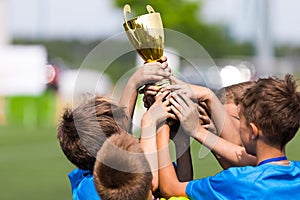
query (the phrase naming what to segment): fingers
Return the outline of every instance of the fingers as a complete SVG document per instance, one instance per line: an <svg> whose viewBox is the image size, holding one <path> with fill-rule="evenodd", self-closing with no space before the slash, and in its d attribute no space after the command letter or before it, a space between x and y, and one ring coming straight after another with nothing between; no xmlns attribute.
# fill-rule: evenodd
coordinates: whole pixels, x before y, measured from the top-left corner
<svg viewBox="0 0 300 200"><path fill-rule="evenodd" d="M161 63L162 68L164 69L168 67L168 63L166 62L162 62L164 63Z"/></svg>
<svg viewBox="0 0 300 200"><path fill-rule="evenodd" d="M144 94L145 92L145 87L144 87L138 90L139 95L140 94Z"/></svg>
<svg viewBox="0 0 300 200"><path fill-rule="evenodd" d="M202 127L208 130L210 129L210 125L209 124L205 124L203 125L202 126Z"/></svg>
<svg viewBox="0 0 300 200"><path fill-rule="evenodd" d="M164 80L163 79L168 77L169 76L165 73L166 74L162 73L158 74L160 73L155 74L157 75L149 75L148 78L149 79L148 83L154 83L160 81Z"/></svg>
<svg viewBox="0 0 300 200"><path fill-rule="evenodd" d="M157 92L159 93L155 96L155 100L158 101L163 102L163 100L169 93L169 91L166 91L162 92ZM170 101L168 99L165 101Z"/></svg>
<svg viewBox="0 0 300 200"><path fill-rule="evenodd" d="M202 119L204 125L205 124L210 124L211 122L211 121L206 111L202 106L203 105L199 106L201 105L197 105L197 107L199 114L200 119Z"/></svg>
<svg viewBox="0 0 300 200"><path fill-rule="evenodd" d="M180 120L178 121L182 121L183 117L183 116L179 110L180 108L177 107L172 104L171 107L170 105L172 112L176 115L174 116L176 117ZM175 119L177 118L175 118L173 118Z"/></svg>
<svg viewBox="0 0 300 200"><path fill-rule="evenodd" d="M176 115L171 112L170 113L171 109L172 111L171 106L169 106L170 110L168 113L167 116L167 118L171 118L175 120L178 120L176 116Z"/></svg>
<svg viewBox="0 0 300 200"><path fill-rule="evenodd" d="M145 67L159 68L164 69L168 67L168 63L166 62L161 62L163 63L157 62L152 62L148 63L145 63L144 66Z"/></svg>
<svg viewBox="0 0 300 200"><path fill-rule="evenodd" d="M153 96L153 98L157 95L158 91L155 91L147 90L144 94L148 96Z"/></svg>
<svg viewBox="0 0 300 200"><path fill-rule="evenodd" d="M157 91L157 93L160 89L160 87L156 85L147 85L145 89L148 90L153 91Z"/></svg>
<svg viewBox="0 0 300 200"><path fill-rule="evenodd" d="M144 64L142 68L141 67L141 71L142 69L144 74L149 74L149 75L153 74L154 75L158 75L162 76L167 77L171 76L171 68L168 67L168 63L164 62L165 63L151 62L153 63L148 63Z"/></svg>
<svg viewBox="0 0 300 200"><path fill-rule="evenodd" d="M162 56L164 57L161 57L160 62L166 62L167 61L167 57L166 56Z"/></svg>
<svg viewBox="0 0 300 200"><path fill-rule="evenodd" d="M183 103L182 99L175 93L172 93L171 96L170 101L173 106L175 106L176 109L180 111L181 109L181 107Z"/></svg>
<svg viewBox="0 0 300 200"><path fill-rule="evenodd" d="M170 74L169 78L171 75L172 77L172 72L170 67L166 67L165 69L164 67L164 71Z"/></svg>
<svg viewBox="0 0 300 200"><path fill-rule="evenodd" d="M210 118L207 116L202 115L200 114L199 116L201 120L202 118L203 124L210 124L211 122Z"/></svg>
<svg viewBox="0 0 300 200"><path fill-rule="evenodd" d="M147 84L146 86L139 90L139 94L144 94L146 96L153 96L153 99L154 97L158 92L159 90L160 92L160 87L154 84Z"/></svg>
<svg viewBox="0 0 300 200"><path fill-rule="evenodd" d="M200 114L206 116L208 116L206 111L202 106L198 105L197 104L197 108Z"/></svg>
<svg viewBox="0 0 300 200"><path fill-rule="evenodd" d="M210 111L207 105L204 101L201 101L197 103L199 103L199 104L204 110L207 116L210 114Z"/></svg>
<svg viewBox="0 0 300 200"><path fill-rule="evenodd" d="M187 109L188 107L193 106L194 106L194 102L184 93L179 93L176 91L177 92L172 92L171 94L174 99L175 97L175 99L182 107Z"/></svg>
<svg viewBox="0 0 300 200"><path fill-rule="evenodd" d="M169 85L162 87L165 88L166 90L170 90L173 91L182 89L184 87L181 85L174 84L176 85Z"/></svg>
<svg viewBox="0 0 300 200"><path fill-rule="evenodd" d="M183 102L180 97L176 94L171 94L172 97L170 98L171 108L171 109L176 116L177 116L180 121L183 119L183 106L182 108Z"/></svg>
<svg viewBox="0 0 300 200"><path fill-rule="evenodd" d="M188 97L185 95L180 95L176 93L178 92L172 92L171 95L170 102L172 105L171 107L173 112L174 112L180 121L185 120L187 120L184 118L188 117L192 119L198 118L199 120L199 113L197 109L197 105Z"/></svg>
<svg viewBox="0 0 300 200"><path fill-rule="evenodd" d="M169 78L172 84L187 84L174 76L170 76Z"/></svg>
<svg viewBox="0 0 300 200"><path fill-rule="evenodd" d="M170 106L170 100L171 96L169 92L168 94L164 99L163 104L168 106L169 104Z"/></svg>
<svg viewBox="0 0 300 200"><path fill-rule="evenodd" d="M200 101L199 104L200 106L206 110L208 110L208 106L207 105L204 101Z"/></svg>

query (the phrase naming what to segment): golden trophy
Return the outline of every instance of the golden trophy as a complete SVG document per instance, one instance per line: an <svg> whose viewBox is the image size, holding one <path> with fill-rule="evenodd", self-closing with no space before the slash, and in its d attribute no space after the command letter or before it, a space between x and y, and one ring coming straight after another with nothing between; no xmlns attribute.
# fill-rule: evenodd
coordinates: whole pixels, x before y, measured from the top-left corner
<svg viewBox="0 0 300 200"><path fill-rule="evenodd" d="M127 21L126 14L131 12L131 7L127 4L123 8L124 14L124 18L125 22L123 26L126 32L127 36L136 50L145 62L155 62L160 60L163 55L164 49L164 34L162 21L159 13L155 12L153 8L149 5L146 6L148 13L134 18ZM161 81L154 84L160 86L167 84L170 84L170 82L167 78Z"/></svg>

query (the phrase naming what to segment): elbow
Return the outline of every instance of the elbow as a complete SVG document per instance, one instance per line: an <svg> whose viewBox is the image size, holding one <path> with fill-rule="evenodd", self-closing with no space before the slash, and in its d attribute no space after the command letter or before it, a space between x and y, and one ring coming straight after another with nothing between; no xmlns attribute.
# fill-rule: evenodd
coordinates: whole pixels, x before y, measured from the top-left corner
<svg viewBox="0 0 300 200"><path fill-rule="evenodd" d="M161 187L160 185L159 190L160 192L163 197L167 199L171 198L173 196L170 192L166 187Z"/></svg>
<svg viewBox="0 0 300 200"><path fill-rule="evenodd" d="M159 187L158 181L158 177L157 176L153 176L152 183L152 191L154 191L158 189Z"/></svg>
<svg viewBox="0 0 300 200"><path fill-rule="evenodd" d="M168 199L172 197L173 196L175 196L173 192L172 193L172 188L168 185L160 185L159 187L161 195L165 198Z"/></svg>

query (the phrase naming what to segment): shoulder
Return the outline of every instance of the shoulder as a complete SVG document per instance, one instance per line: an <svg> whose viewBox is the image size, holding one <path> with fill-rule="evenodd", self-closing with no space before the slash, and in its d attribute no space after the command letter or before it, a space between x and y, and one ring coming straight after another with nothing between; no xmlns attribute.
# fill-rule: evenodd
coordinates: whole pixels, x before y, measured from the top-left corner
<svg viewBox="0 0 300 200"><path fill-rule="evenodd" d="M300 167L300 161L291 161L291 165L296 167Z"/></svg>
<svg viewBox="0 0 300 200"><path fill-rule="evenodd" d="M68 175L72 189L73 190L77 189L78 188L88 188L92 185L94 185L94 181L93 177L92 172L88 170L84 170L80 169L77 168L70 172Z"/></svg>
<svg viewBox="0 0 300 200"><path fill-rule="evenodd" d="M98 200L100 199L94 185L94 178L91 171L87 170L75 169L69 173L69 177L72 189L72 198L75 200Z"/></svg>
<svg viewBox="0 0 300 200"><path fill-rule="evenodd" d="M68 174L68 176L71 181L74 180L81 180L85 178L91 177L93 176L91 171L87 170L84 170L77 168L73 170Z"/></svg>
<svg viewBox="0 0 300 200"><path fill-rule="evenodd" d="M208 182L216 180L226 180L230 177L232 181L236 176L236 178L240 178L242 176L247 176L248 174L252 174L256 171L258 171L256 167L248 166L244 167L232 167L222 171L213 176L210 176L203 178L191 181L188 183L190 184L203 182Z"/></svg>
<svg viewBox="0 0 300 200"><path fill-rule="evenodd" d="M234 177L238 177L250 175L256 172L257 171L259 171L257 167L250 166L247 166L243 167L232 167L222 171L211 178L223 179L222 178Z"/></svg>
<svg viewBox="0 0 300 200"><path fill-rule="evenodd" d="M257 171L256 167L248 166L246 167L234 167L224 170L220 172L214 176L211 176L195 180L189 182L186 188L186 193L189 197L196 198L200 197L205 197L204 199L212 199L216 198L220 195L232 193L232 185L246 185L250 182L257 177Z"/></svg>

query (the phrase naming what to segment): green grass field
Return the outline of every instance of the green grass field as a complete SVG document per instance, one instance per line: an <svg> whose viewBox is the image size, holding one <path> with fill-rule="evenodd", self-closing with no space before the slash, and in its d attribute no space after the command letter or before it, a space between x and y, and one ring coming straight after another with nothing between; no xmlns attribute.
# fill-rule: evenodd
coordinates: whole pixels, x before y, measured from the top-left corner
<svg viewBox="0 0 300 200"><path fill-rule="evenodd" d="M71 199L69 183L68 184L67 174L73 167L65 158L61 152L56 139L55 128L43 128L27 129L23 127L0 127L0 171L1 175L0 182L0 186L1 190L0 195L0 199L6 200L25 199L45 199L43 200L52 199Z"/></svg>
<svg viewBox="0 0 300 200"><path fill-rule="evenodd" d="M42 128L28 128L13 126L1 126L0 131L0 200L14 200L18 199L29 200L36 200L71 199L71 192L67 176L68 172L74 168L65 158L61 151L56 138L56 127ZM221 170L213 156L209 154L203 158L198 158L200 145L193 145L193 157L195 174L195 178L211 175ZM295 139L289 144L287 154L290 159L300 160L300 156L298 153L300 149L300 135L297 135Z"/></svg>

